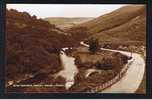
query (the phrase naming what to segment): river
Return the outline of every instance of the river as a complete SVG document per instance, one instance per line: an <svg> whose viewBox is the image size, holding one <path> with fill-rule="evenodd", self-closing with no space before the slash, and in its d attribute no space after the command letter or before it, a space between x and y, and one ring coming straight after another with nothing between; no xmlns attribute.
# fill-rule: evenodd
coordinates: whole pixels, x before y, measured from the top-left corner
<svg viewBox="0 0 152 100"><path fill-rule="evenodd" d="M69 89L74 83L74 77L78 72L78 70L74 62L75 58L67 56L64 52L62 52L66 50L62 49L64 50L62 51L60 51L60 56L62 63L62 64L64 68L64 69L60 71L57 75L60 76L64 77L66 80L66 84L65 85L66 89Z"/></svg>

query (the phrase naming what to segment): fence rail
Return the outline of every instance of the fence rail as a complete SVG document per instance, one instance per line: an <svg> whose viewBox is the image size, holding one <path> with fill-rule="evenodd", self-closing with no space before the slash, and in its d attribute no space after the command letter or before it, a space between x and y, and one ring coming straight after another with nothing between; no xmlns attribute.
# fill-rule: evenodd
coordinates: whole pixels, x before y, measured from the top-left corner
<svg viewBox="0 0 152 100"><path fill-rule="evenodd" d="M131 64L132 64L133 60L131 61L126 65L124 67L120 72L119 74L109 81L101 85L97 86L90 91L94 92L103 91L105 89L111 86L117 82L121 79L122 79L123 75L124 76L128 69Z"/></svg>

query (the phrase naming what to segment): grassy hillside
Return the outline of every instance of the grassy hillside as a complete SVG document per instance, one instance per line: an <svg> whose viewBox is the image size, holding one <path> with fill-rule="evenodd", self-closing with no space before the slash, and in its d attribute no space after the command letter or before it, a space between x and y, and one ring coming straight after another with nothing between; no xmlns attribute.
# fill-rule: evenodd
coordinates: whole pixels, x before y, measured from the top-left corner
<svg viewBox="0 0 152 100"><path fill-rule="evenodd" d="M122 7L110 13L100 16L99 17L89 21L85 23L83 23L80 25L87 27L88 27L89 30L90 28L90 32L95 33L103 31L108 29L113 28L117 26L121 25L127 22L133 18L134 18L139 15L144 11L144 6L138 6L132 5L134 6L128 6Z"/></svg>
<svg viewBox="0 0 152 100"><path fill-rule="evenodd" d="M50 17L43 19L50 22L48 23L54 24L61 28L66 28L71 27L77 24L79 24L90 20L94 18L90 17L74 17L70 18L62 17Z"/></svg>
<svg viewBox="0 0 152 100"><path fill-rule="evenodd" d="M139 5L130 5L118 9L112 12L98 17L94 19L89 21L75 26L76 27L85 27L87 28L89 33L90 33L89 37L87 40L93 37L99 39L100 43L107 42L105 43L126 44L142 44L142 45L146 43L146 10L145 6Z"/></svg>
<svg viewBox="0 0 152 100"><path fill-rule="evenodd" d="M129 44L127 43L131 44L136 42L137 43L142 44L146 44L146 16L144 12L142 13L138 16L137 16L134 18L133 18L127 22L119 26L117 26L113 28L97 33L95 33L91 36L90 37L90 38L94 37L92 38L98 38L100 42L111 42L115 41L113 42L118 43L126 44L124 43Z"/></svg>

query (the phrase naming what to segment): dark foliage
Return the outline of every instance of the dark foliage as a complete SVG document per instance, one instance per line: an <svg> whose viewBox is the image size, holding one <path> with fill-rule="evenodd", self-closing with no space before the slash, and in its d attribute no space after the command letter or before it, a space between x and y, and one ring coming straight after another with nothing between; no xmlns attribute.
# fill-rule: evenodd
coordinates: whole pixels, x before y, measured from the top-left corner
<svg viewBox="0 0 152 100"><path fill-rule="evenodd" d="M31 16L26 12L19 12L15 10L11 9L6 11L6 53L7 65L6 70L8 79L14 79L19 78L17 77L23 75L26 73L31 73L42 72L40 71L47 73L55 73L62 69L60 66L59 53L60 49L63 47L68 46L74 44L71 39L70 36L65 36L64 34L60 34L57 32L60 31L60 30L54 26L56 25L49 24L47 21L43 21L42 19L37 19L37 17L35 16ZM58 31L57 31L54 30L58 30Z"/></svg>
<svg viewBox="0 0 152 100"><path fill-rule="evenodd" d="M91 38L89 41L89 51L93 54L95 54L100 48L98 40L96 39Z"/></svg>

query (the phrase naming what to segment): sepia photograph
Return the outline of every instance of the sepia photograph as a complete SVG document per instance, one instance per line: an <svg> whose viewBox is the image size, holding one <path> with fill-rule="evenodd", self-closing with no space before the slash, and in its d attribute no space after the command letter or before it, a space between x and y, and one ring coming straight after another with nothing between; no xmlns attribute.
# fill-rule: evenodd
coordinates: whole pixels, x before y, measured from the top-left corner
<svg viewBox="0 0 152 100"><path fill-rule="evenodd" d="M8 93L102 93L129 93L146 94L146 5L142 4L6 4L5 35L6 43L5 56L6 54L5 79L5 92Z"/></svg>

